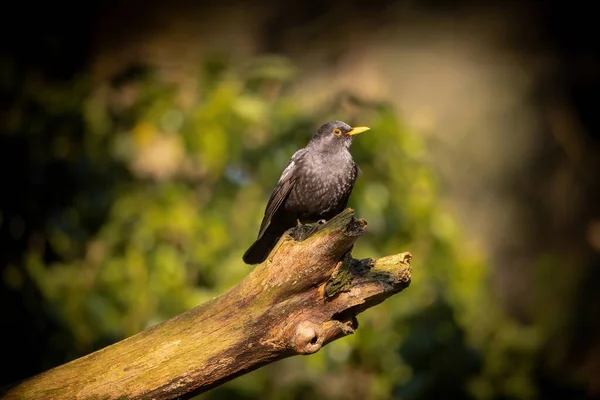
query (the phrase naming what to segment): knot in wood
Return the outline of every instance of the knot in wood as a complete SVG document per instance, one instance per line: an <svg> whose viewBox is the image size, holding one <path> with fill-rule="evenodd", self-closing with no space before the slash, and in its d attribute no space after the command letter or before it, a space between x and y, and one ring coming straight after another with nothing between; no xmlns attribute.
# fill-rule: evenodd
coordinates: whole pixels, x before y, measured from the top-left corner
<svg viewBox="0 0 600 400"><path fill-rule="evenodd" d="M291 343L295 351L300 354L310 354L314 353L320 349L324 340L324 336L322 327L320 324L316 324L310 321L302 321L297 327Z"/></svg>

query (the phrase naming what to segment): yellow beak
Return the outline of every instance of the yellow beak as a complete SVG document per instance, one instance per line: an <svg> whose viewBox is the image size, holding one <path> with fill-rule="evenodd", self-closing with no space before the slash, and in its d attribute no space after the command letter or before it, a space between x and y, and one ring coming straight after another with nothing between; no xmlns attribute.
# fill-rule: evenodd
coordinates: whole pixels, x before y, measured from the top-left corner
<svg viewBox="0 0 600 400"><path fill-rule="evenodd" d="M351 131L347 132L347 135L356 135L369 130L371 129L368 127L354 127Z"/></svg>

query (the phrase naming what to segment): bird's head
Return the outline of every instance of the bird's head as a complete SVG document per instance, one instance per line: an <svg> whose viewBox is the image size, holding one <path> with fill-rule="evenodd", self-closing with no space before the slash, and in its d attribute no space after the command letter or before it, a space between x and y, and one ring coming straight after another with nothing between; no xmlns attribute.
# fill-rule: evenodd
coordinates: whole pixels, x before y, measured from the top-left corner
<svg viewBox="0 0 600 400"><path fill-rule="evenodd" d="M367 127L353 127L341 121L330 121L320 127L314 135L310 142L310 144L324 150L333 150L337 148L349 148L352 142L353 136L371 129Z"/></svg>

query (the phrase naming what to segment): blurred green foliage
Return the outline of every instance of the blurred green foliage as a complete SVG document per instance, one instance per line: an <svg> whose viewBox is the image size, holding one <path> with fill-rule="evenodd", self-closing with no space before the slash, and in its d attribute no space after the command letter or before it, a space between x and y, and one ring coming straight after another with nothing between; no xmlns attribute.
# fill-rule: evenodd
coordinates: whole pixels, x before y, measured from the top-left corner
<svg viewBox="0 0 600 400"><path fill-rule="evenodd" d="M359 316L360 327L355 335L336 341L314 355L287 359L239 378L198 397L205 399L296 399L315 398L342 399L535 398L537 393L532 381L534 357L544 337L535 327L520 325L503 314L490 291L485 260L465 242L458 225L439 200L437 179L424 159L426 149L417 132L409 130L389 104L364 102L346 93L319 108L316 114L300 108L292 93L297 70L285 58L267 57L235 66L217 58L200 67L197 87L173 88L152 71L136 67L109 82L97 83L83 77L59 87L33 82L21 96L21 108L15 108L6 124L10 131L39 137L49 130L53 132L37 150L41 166L58 161L68 189L56 188L64 197L44 221L42 231L29 242L24 263L5 270L3 282L10 290L19 291L23 281L31 280L42 295L44 307L64 327L62 339L55 342L72 359L168 319L227 290L250 271L240 257L256 236L268 195L293 152L304 146L318 125L334 118L372 128L354 141L352 152L362 171L348 205L369 222L367 234L358 241L353 254L356 258L381 256L409 250L413 255L413 282L408 290ZM39 119L26 118L31 108L44 111Z"/></svg>

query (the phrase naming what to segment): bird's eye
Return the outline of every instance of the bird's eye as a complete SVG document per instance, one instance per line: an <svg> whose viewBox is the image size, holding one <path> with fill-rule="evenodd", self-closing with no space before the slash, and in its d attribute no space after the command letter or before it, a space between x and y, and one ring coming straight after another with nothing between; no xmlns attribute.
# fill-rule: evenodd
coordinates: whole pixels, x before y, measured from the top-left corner
<svg viewBox="0 0 600 400"><path fill-rule="evenodd" d="M334 135L336 136L340 136L342 133L341 129L337 128L335 128L333 132Z"/></svg>

